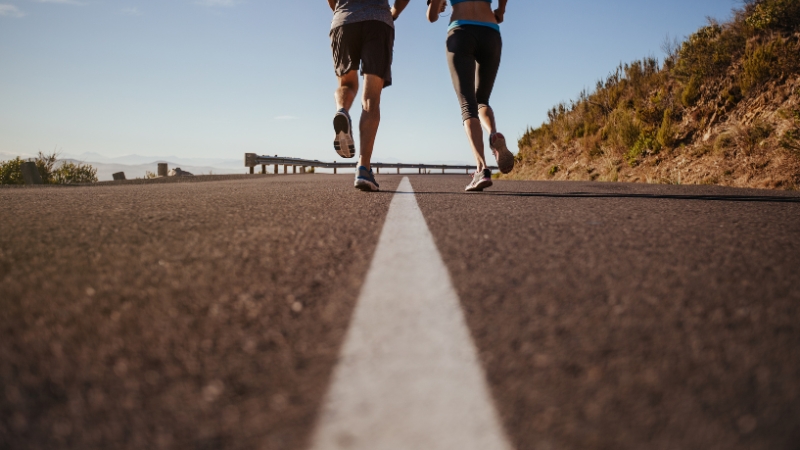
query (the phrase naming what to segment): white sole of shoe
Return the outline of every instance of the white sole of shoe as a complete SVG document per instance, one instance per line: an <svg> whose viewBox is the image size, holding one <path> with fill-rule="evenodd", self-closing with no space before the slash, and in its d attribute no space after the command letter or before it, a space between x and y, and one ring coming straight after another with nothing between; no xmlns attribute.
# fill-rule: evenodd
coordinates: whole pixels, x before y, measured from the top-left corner
<svg viewBox="0 0 800 450"><path fill-rule="evenodd" d="M355 156L355 144L351 134L349 119L342 114L337 114L334 118L333 124L336 135L334 142L334 148L341 157L346 158L351 158Z"/></svg>
<svg viewBox="0 0 800 450"><path fill-rule="evenodd" d="M373 183L366 180L356 179L354 185L354 187L362 191L371 192L379 192L379 187Z"/></svg>
<svg viewBox="0 0 800 450"><path fill-rule="evenodd" d="M470 184L465 190L467 192L478 192L482 191L486 188L491 187L494 183L490 180L483 180L476 185L474 185L474 186Z"/></svg>
<svg viewBox="0 0 800 450"><path fill-rule="evenodd" d="M498 136L495 140L494 144L491 148L493 152L499 168L500 172L504 174L510 173L513 170L515 162L514 155L508 150L504 136Z"/></svg>

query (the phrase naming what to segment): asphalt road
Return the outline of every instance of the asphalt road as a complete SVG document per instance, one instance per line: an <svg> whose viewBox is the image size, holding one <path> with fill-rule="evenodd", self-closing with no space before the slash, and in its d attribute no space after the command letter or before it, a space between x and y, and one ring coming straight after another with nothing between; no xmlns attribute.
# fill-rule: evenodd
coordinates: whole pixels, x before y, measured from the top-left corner
<svg viewBox="0 0 800 450"><path fill-rule="evenodd" d="M77 448L306 449L338 355L400 176L379 176L384 193L368 194L352 189L348 175L265 176L209 182L110 185L72 188L0 189L0 449ZM453 281L506 433L516 449L800 449L800 194L703 187L580 183L500 182L484 193L464 194L465 176L411 175L415 196Z"/></svg>

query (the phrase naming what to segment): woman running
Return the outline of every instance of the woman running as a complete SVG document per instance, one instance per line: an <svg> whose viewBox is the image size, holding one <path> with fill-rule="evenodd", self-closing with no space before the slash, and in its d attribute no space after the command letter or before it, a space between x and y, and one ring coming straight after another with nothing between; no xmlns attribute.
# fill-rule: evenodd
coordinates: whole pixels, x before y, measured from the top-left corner
<svg viewBox="0 0 800 450"><path fill-rule="evenodd" d="M465 191L480 191L492 185L491 172L487 167L484 152L483 134L482 125L489 134L490 148L493 152L501 173L510 173L514 166L514 156L507 148L504 136L497 131L493 110L489 105L489 99L494 86L501 58L502 46L499 24L503 22L507 0L499 0L499 7L493 11L491 7L491 0L450 0L453 10L446 42L448 62L454 87L460 103L465 130L477 163L477 169ZM437 21L440 15L445 9L447 0L428 0L427 18L432 23Z"/></svg>

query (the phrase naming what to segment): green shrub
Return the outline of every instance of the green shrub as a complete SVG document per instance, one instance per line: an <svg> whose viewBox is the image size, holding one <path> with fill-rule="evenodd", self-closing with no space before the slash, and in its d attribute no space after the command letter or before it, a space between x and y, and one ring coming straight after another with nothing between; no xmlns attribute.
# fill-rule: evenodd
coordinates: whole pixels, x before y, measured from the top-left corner
<svg viewBox="0 0 800 450"><path fill-rule="evenodd" d="M771 79L777 79L800 70L800 46L791 40L783 37L777 36L766 42L755 40L748 44L743 60L742 72L739 84L745 93Z"/></svg>
<svg viewBox="0 0 800 450"><path fill-rule="evenodd" d="M747 25L758 31L774 30L791 32L800 29L800 3L796 0L759 0L751 3L747 9L748 16L745 21Z"/></svg>
<svg viewBox="0 0 800 450"><path fill-rule="evenodd" d="M605 130L607 138L619 147L629 149L635 144L641 133L641 128L631 111L623 109L616 109L610 118Z"/></svg>
<svg viewBox="0 0 800 450"><path fill-rule="evenodd" d="M20 185L25 183L22 177L21 165L24 162L19 156L13 160L5 161L0 161L0 184Z"/></svg>
<svg viewBox="0 0 800 450"><path fill-rule="evenodd" d="M548 172L550 176L554 176L559 170L559 166L557 165L553 165Z"/></svg>
<svg viewBox="0 0 800 450"><path fill-rule="evenodd" d="M766 45L749 48L744 57L742 74L740 80L740 84L742 91L746 93L754 87L761 84L772 77L774 70L773 65L777 64L777 57L774 42Z"/></svg>
<svg viewBox="0 0 800 450"><path fill-rule="evenodd" d="M66 184L89 183L97 182L97 170L90 165L79 164L75 164L71 162L65 162L56 168L52 173L51 183L56 184Z"/></svg>
<svg viewBox="0 0 800 450"><path fill-rule="evenodd" d="M35 161L36 163L37 169L42 179L44 184L54 184L53 174L54 170L53 170L57 160L57 156L55 153L48 155L46 155L40 151Z"/></svg>
<svg viewBox="0 0 800 450"><path fill-rule="evenodd" d="M780 141L780 146L785 149L793 152L800 157L800 128L795 128L786 131L782 137Z"/></svg>
<svg viewBox="0 0 800 450"><path fill-rule="evenodd" d="M675 74L684 79L698 77L701 81L708 77L723 74L730 66L737 54L741 54L747 39L732 26L723 26L711 19L708 26L702 28L688 38L682 45L678 53L678 57L674 70Z"/></svg>
<svg viewBox="0 0 800 450"><path fill-rule="evenodd" d="M693 76L689 81L684 88L681 95L681 101L685 107L691 107L695 105L700 98L701 94L700 89L702 85L702 79L698 76Z"/></svg>
<svg viewBox="0 0 800 450"><path fill-rule="evenodd" d="M652 134L646 133L642 133L637 139L629 151L625 153L624 157L629 166L636 167L639 163L639 159L644 156L651 153L658 153L662 147L657 140Z"/></svg>
<svg viewBox="0 0 800 450"><path fill-rule="evenodd" d="M664 148L669 148L673 146L675 142L675 132L672 118L673 112L670 108L664 112L664 113L662 122L656 137L659 145Z"/></svg>
<svg viewBox="0 0 800 450"><path fill-rule="evenodd" d="M88 183L97 182L96 171L91 165L77 164L67 162L57 165L57 155L54 153L47 156L40 151L38 156L35 160L36 165L44 184L59 184ZM21 168L23 160L18 157L16 159L4 162L0 162L0 184L24 184Z"/></svg>

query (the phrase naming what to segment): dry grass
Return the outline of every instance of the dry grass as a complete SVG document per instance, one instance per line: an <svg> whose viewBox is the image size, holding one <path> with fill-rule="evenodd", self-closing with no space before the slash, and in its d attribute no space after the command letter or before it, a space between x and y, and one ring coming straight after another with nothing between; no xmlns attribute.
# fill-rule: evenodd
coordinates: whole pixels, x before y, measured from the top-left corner
<svg viewBox="0 0 800 450"><path fill-rule="evenodd" d="M662 64L653 57L621 65L603 80L598 81L593 92L583 91L575 101L560 104L548 111L548 120L537 129L529 128L519 141L518 169L509 177L527 179L589 179L593 180L709 184L796 189L800 181L800 3L795 0L759 0L747 2L728 24L712 21L682 42L667 42L664 48L668 56Z"/></svg>

